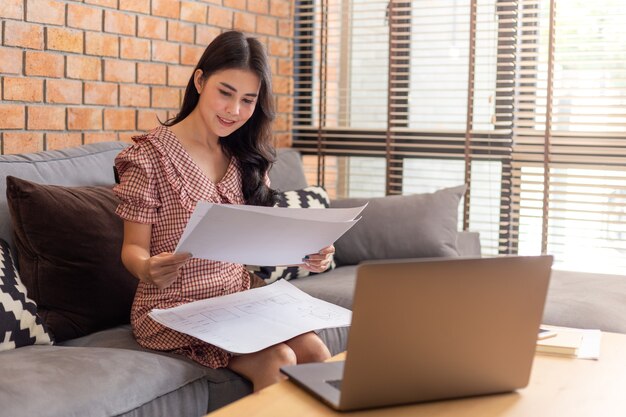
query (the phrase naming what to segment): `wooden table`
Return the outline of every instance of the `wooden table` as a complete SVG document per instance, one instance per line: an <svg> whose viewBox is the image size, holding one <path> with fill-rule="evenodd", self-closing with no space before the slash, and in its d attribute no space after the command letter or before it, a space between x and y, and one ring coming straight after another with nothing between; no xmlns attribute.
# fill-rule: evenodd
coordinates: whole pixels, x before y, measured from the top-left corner
<svg viewBox="0 0 626 417"><path fill-rule="evenodd" d="M626 334L603 333L600 360L573 359L553 356L536 355L529 386L512 393L392 407L346 413L335 412L289 381L278 383L213 412L209 417L239 416L254 417L289 417L360 416L377 417L423 416L436 417L446 416L463 417L539 417L543 416L592 417L626 416Z"/></svg>

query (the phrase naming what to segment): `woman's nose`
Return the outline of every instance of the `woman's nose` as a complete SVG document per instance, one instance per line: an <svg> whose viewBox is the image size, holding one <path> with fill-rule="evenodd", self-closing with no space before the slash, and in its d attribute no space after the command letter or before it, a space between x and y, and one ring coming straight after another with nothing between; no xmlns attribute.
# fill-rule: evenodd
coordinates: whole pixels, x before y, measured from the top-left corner
<svg viewBox="0 0 626 417"><path fill-rule="evenodd" d="M233 101L228 103L227 108L226 110L228 114L237 115L238 115L240 106L239 107L239 103L237 101Z"/></svg>

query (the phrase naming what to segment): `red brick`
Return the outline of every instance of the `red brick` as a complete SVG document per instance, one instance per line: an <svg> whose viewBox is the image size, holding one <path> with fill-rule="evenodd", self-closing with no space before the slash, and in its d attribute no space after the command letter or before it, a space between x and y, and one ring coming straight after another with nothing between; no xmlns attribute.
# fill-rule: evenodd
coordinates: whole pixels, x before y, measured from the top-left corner
<svg viewBox="0 0 626 417"><path fill-rule="evenodd" d="M43 49L44 43L43 26L23 22L7 20L4 25L4 46L15 46L33 49Z"/></svg>
<svg viewBox="0 0 626 417"><path fill-rule="evenodd" d="M117 8L117 0L85 0L83 1L87 4L91 4L112 8Z"/></svg>
<svg viewBox="0 0 626 417"><path fill-rule="evenodd" d="M129 11L146 14L150 14L150 0L119 0L119 9Z"/></svg>
<svg viewBox="0 0 626 417"><path fill-rule="evenodd" d="M278 72L278 58L269 56L269 65L271 73L272 74L277 74Z"/></svg>
<svg viewBox="0 0 626 417"><path fill-rule="evenodd" d="M22 50L17 48L10 48L0 47L0 73L5 74L22 74Z"/></svg>
<svg viewBox="0 0 626 417"><path fill-rule="evenodd" d="M178 63L180 55L180 46L177 44L165 41L154 40L152 43L152 50L151 59L152 61L174 63Z"/></svg>
<svg viewBox="0 0 626 417"><path fill-rule="evenodd" d="M273 76L273 90L275 94L290 94L291 90L291 78L282 76Z"/></svg>
<svg viewBox="0 0 626 417"><path fill-rule="evenodd" d="M27 106L27 130L65 130L65 107L49 106Z"/></svg>
<svg viewBox="0 0 626 417"><path fill-rule="evenodd" d="M245 10L246 8L246 0L223 0L223 3L224 7L232 8L241 10Z"/></svg>
<svg viewBox="0 0 626 417"><path fill-rule="evenodd" d="M292 76L293 74L293 61L290 59L282 59L278 60L278 69L277 73L280 75L288 76Z"/></svg>
<svg viewBox="0 0 626 417"><path fill-rule="evenodd" d="M73 4L68 4L67 17L69 27L88 30L101 31L102 29L102 10L92 7L86 6L79 4Z"/></svg>
<svg viewBox="0 0 626 417"><path fill-rule="evenodd" d="M203 4L197 3L185 2L181 2L180 7L180 19L186 21L194 22L203 24L207 22L207 6Z"/></svg>
<svg viewBox="0 0 626 417"><path fill-rule="evenodd" d="M39 102L43 101L43 79L16 77L4 77L3 82L3 99L6 100L24 101L33 102Z"/></svg>
<svg viewBox="0 0 626 417"><path fill-rule="evenodd" d="M291 6L292 2L289 0L272 0L270 3L270 15L275 16L279 18L290 18L292 15L292 11Z"/></svg>
<svg viewBox="0 0 626 417"><path fill-rule="evenodd" d="M0 104L0 129L24 129L25 125L25 106L21 105L9 104Z"/></svg>
<svg viewBox="0 0 626 417"><path fill-rule="evenodd" d="M279 28L278 29L278 35L281 37L293 38L293 21L291 20L284 20L280 19L278 24Z"/></svg>
<svg viewBox="0 0 626 417"><path fill-rule="evenodd" d="M130 38L122 37L120 40L120 56L125 59L148 60L150 59L150 41L145 39L134 38Z"/></svg>
<svg viewBox="0 0 626 417"><path fill-rule="evenodd" d="M144 132L132 131L130 132L121 132L117 133L117 139L118 141L132 144L133 142L132 138L136 136L140 135Z"/></svg>
<svg viewBox="0 0 626 417"><path fill-rule="evenodd" d="M179 19L180 6L180 2L177 0L152 0L152 15L155 16L167 17L175 19Z"/></svg>
<svg viewBox="0 0 626 417"><path fill-rule="evenodd" d="M275 147L291 147L292 143L291 134L287 132L283 132L285 133L279 133L275 134Z"/></svg>
<svg viewBox="0 0 626 417"><path fill-rule="evenodd" d="M116 60L104 59L104 80L111 82L124 82L131 83L135 82L136 76L136 63L120 60Z"/></svg>
<svg viewBox="0 0 626 417"><path fill-rule="evenodd" d="M83 134L84 138L84 143L86 144L103 142L110 141L116 141L116 133L102 132L98 133L94 132L87 132Z"/></svg>
<svg viewBox="0 0 626 417"><path fill-rule="evenodd" d="M164 87L152 87L152 107L161 108L178 108L180 105L180 91L178 88Z"/></svg>
<svg viewBox="0 0 626 417"><path fill-rule="evenodd" d="M117 84L111 83L106 83L86 82L84 86L84 104L91 104L115 106L118 104L118 91Z"/></svg>
<svg viewBox="0 0 626 417"><path fill-rule="evenodd" d="M104 15L104 31L124 35L135 36L136 22L135 16L121 12L110 10L105 10Z"/></svg>
<svg viewBox="0 0 626 417"><path fill-rule="evenodd" d="M141 62L137 64L137 82L140 84L150 84L165 85L167 80L166 75L166 67L164 64L150 63L141 63Z"/></svg>
<svg viewBox="0 0 626 417"><path fill-rule="evenodd" d="M82 104L82 81L77 80L57 79L46 80L46 102L51 103L78 104Z"/></svg>
<svg viewBox="0 0 626 417"><path fill-rule="evenodd" d="M80 107L72 107L68 109L68 130L102 130L102 110L98 108Z"/></svg>
<svg viewBox="0 0 626 417"><path fill-rule="evenodd" d="M46 49L78 53L83 53L83 32L77 30L53 27L46 27Z"/></svg>
<svg viewBox="0 0 626 417"><path fill-rule="evenodd" d="M26 51L25 64L25 74L28 76L42 76L46 77L59 78L64 76L64 57L59 54L46 52L32 51Z"/></svg>
<svg viewBox="0 0 626 417"><path fill-rule="evenodd" d="M233 25L233 12L229 10L215 7L211 7L209 11L208 16L208 21L209 25L211 25L227 29L231 29Z"/></svg>
<svg viewBox="0 0 626 417"><path fill-rule="evenodd" d="M90 55L116 57L119 55L119 40L118 36L101 33L91 32L85 32L85 54Z"/></svg>
<svg viewBox="0 0 626 417"><path fill-rule="evenodd" d="M266 16L256 16L256 21L257 33L261 34L272 35L277 35L277 21L275 18Z"/></svg>
<svg viewBox="0 0 626 417"><path fill-rule="evenodd" d="M82 133L46 133L45 138L46 150L65 149L65 148L74 147L82 145Z"/></svg>
<svg viewBox="0 0 626 417"><path fill-rule="evenodd" d="M233 29L245 32L251 33L255 32L256 22L255 16L251 14L247 13L241 13L235 12L234 15Z"/></svg>
<svg viewBox="0 0 626 417"><path fill-rule="evenodd" d="M167 72L167 84L170 86L186 87L189 81L195 67L188 66L170 65Z"/></svg>
<svg viewBox="0 0 626 417"><path fill-rule="evenodd" d="M222 32L219 28L203 25L197 25L196 28L196 36L195 43L201 45L205 47L216 37Z"/></svg>
<svg viewBox="0 0 626 417"><path fill-rule="evenodd" d="M168 22L167 40L172 41L186 43L194 43L194 25L177 21L172 21L172 20Z"/></svg>
<svg viewBox="0 0 626 417"><path fill-rule="evenodd" d="M282 95L277 97L277 104L276 108L278 113L291 113L293 109L293 97L289 95Z"/></svg>
<svg viewBox="0 0 626 417"><path fill-rule="evenodd" d="M51 0L28 0L26 14L26 21L33 22L58 25L65 25L65 4L59 1Z"/></svg>
<svg viewBox="0 0 626 417"><path fill-rule="evenodd" d="M285 39L270 38L268 51L270 55L274 56L285 57L289 57L291 50L289 41Z"/></svg>
<svg viewBox="0 0 626 417"><path fill-rule="evenodd" d="M24 16L24 0L3 0L2 5L0 9L0 17L5 18L22 20Z"/></svg>
<svg viewBox="0 0 626 417"><path fill-rule="evenodd" d="M184 65L191 65L196 66L206 47L193 46L185 45L181 45L181 58L180 63Z"/></svg>
<svg viewBox="0 0 626 417"><path fill-rule="evenodd" d="M255 0L253 1L249 1L247 5L249 11L254 13L263 14L268 14L269 10L269 0Z"/></svg>
<svg viewBox="0 0 626 417"><path fill-rule="evenodd" d="M94 57L85 57L83 56L67 55L66 67L67 77L69 78L87 80L99 80L101 76L101 59Z"/></svg>
<svg viewBox="0 0 626 417"><path fill-rule="evenodd" d="M285 131L289 130L289 124L290 126L288 115L282 114L277 114L275 119L273 123L273 127L275 131Z"/></svg>
<svg viewBox="0 0 626 417"><path fill-rule="evenodd" d="M144 16L138 16L138 31L137 35L140 37L155 39L166 39L167 29L167 21L164 19L156 17Z"/></svg>
<svg viewBox="0 0 626 417"><path fill-rule="evenodd" d="M120 106L125 107L150 107L150 86L134 85L126 85L122 84L119 88L120 102Z"/></svg>
<svg viewBox="0 0 626 417"><path fill-rule="evenodd" d="M2 145L3 154L18 154L38 152L43 150L43 133L31 132L7 132L3 134L3 147Z"/></svg>
<svg viewBox="0 0 626 417"><path fill-rule="evenodd" d="M104 130L135 130L135 109L104 109Z"/></svg>
<svg viewBox="0 0 626 417"><path fill-rule="evenodd" d="M143 131L147 131L159 126L160 124L159 120L164 122L167 118L167 112L162 110L161 111L147 110L139 110L137 113L137 129Z"/></svg>

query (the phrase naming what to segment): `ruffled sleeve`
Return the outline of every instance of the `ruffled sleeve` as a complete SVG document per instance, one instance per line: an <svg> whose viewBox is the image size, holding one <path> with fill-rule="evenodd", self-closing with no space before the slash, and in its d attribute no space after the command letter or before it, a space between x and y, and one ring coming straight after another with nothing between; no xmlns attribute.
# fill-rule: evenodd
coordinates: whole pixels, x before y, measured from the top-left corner
<svg viewBox="0 0 626 417"><path fill-rule="evenodd" d="M120 184L116 185L113 190L120 200L116 213L122 218L129 221L140 223L155 223L157 219L157 210L161 206L155 181L154 166L146 149L138 143L122 151L115 159L115 163L120 179Z"/></svg>

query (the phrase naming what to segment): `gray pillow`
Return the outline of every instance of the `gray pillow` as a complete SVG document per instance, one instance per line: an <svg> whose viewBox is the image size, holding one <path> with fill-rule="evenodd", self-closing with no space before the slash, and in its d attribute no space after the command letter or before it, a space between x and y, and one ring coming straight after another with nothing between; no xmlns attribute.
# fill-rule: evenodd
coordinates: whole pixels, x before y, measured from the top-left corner
<svg viewBox="0 0 626 417"><path fill-rule="evenodd" d="M432 193L401 196L389 196L371 199L361 198L352 198L331 201L331 207L336 208L354 207L369 203L362 213L362 219L335 243L336 252L335 259L337 266L346 265L354 265L366 260L432 257L454 257L459 256L456 245L459 202L467 186L462 185L457 187L442 189Z"/></svg>

